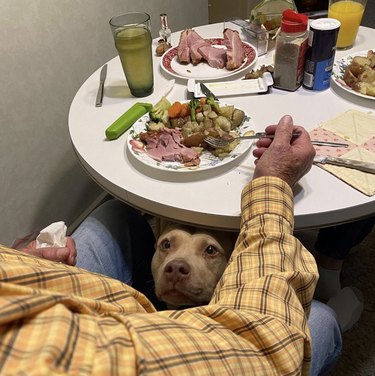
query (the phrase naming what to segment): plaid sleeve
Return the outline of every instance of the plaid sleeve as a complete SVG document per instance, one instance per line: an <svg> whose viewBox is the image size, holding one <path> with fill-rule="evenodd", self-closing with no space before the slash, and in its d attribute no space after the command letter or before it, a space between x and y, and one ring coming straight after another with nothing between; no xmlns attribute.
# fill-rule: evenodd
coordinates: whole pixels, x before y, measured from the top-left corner
<svg viewBox="0 0 375 376"><path fill-rule="evenodd" d="M293 215L292 194L287 185L277 178L261 178L254 181L243 190L243 227L233 255L209 305L178 311L157 312L143 295L118 281L76 268L39 259L5 247L0 247L0 375L7 375L133 375L137 374L194 375L255 375L308 374L310 356L309 337L306 318L314 287L316 271L312 258L292 236Z"/></svg>

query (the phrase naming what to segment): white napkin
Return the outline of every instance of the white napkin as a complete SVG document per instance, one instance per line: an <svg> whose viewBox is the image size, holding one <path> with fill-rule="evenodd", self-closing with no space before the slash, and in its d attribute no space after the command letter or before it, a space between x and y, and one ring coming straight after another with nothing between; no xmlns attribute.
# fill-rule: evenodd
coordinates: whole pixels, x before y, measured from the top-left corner
<svg viewBox="0 0 375 376"><path fill-rule="evenodd" d="M36 239L36 248L51 247L66 247L66 235L67 227L63 221L58 221L60 222L55 222L51 224L42 230L40 232Z"/></svg>

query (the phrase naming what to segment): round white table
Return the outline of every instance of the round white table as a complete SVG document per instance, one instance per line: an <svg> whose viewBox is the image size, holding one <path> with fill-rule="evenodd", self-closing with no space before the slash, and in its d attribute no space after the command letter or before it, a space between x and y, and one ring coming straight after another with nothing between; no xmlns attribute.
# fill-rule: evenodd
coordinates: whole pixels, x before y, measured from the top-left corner
<svg viewBox="0 0 375 376"><path fill-rule="evenodd" d="M126 134L113 141L105 140L105 129L132 105L138 101L155 103L161 97L159 89L172 77L160 68L161 58L154 56L155 93L151 96L139 99L130 96L118 56L108 62L108 73L104 91L103 107L95 107L95 99L98 86L100 69L93 73L79 89L71 105L69 116L69 130L74 149L81 164L88 174L107 192L125 202L146 212L169 219L194 225L226 230L238 230L240 223L240 194L244 185L251 180L254 168L251 150L235 162L209 170L184 173L163 171L142 164L126 151ZM349 109L374 112L375 100L357 97L332 84L330 89L318 93L301 88L293 93L274 89L271 94L231 97L225 98L225 103L231 103L245 110L252 118L257 131L263 130L266 125L276 123L283 114L291 114L295 123L302 125L308 130L315 128L322 122L328 120ZM368 197L317 166L313 166L310 172L302 178L295 192L295 226L297 230L328 226L361 218L375 213L375 197ZM375 30L361 27L354 47L350 50L336 52L336 59L353 52L374 48ZM168 96L170 101L187 99L187 80L176 79L176 84ZM223 23L194 28L202 37L218 37L222 35ZM256 66L272 63L273 50L259 59ZM177 46L180 32L172 34L172 44ZM229 80L244 78L243 72Z"/></svg>

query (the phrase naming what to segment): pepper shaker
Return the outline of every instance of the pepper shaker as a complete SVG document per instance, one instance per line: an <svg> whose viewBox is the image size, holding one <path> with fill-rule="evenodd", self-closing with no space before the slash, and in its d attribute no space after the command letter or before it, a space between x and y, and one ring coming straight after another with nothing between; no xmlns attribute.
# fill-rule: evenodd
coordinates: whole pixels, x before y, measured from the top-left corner
<svg viewBox="0 0 375 376"><path fill-rule="evenodd" d="M304 72L305 57L308 43L308 33L307 29L308 23L308 17L288 9L282 13L281 30L276 39L274 70L274 87L277 88L290 91L294 91L300 87L302 83Z"/></svg>

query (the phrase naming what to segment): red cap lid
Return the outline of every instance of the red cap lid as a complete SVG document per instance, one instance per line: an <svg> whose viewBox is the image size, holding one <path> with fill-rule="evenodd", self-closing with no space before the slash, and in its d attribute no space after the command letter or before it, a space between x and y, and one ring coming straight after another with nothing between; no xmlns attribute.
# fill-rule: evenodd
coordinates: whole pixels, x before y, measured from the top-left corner
<svg viewBox="0 0 375 376"><path fill-rule="evenodd" d="M290 9L287 9L283 11L282 16L281 27L281 31L289 33L303 32L303 31L307 30L308 20L308 16L301 14L299 14Z"/></svg>

